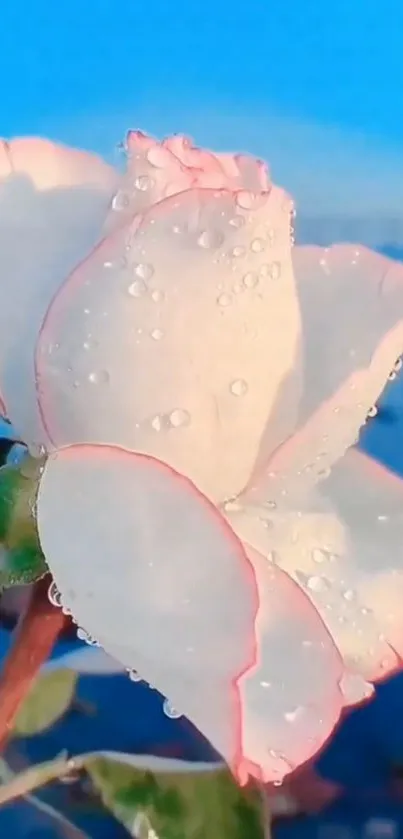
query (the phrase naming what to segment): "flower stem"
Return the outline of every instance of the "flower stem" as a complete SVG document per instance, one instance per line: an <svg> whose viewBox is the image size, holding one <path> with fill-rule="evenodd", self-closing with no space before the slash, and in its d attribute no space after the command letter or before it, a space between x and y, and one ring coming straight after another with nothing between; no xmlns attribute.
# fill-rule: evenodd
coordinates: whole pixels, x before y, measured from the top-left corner
<svg viewBox="0 0 403 839"><path fill-rule="evenodd" d="M14 633L14 639L0 675L0 753L3 752L11 733L18 712L42 666L46 661L61 631L68 620L61 609L55 608L48 599L48 589L51 581L50 574L46 576L32 586L31 595L26 610L21 615Z"/></svg>

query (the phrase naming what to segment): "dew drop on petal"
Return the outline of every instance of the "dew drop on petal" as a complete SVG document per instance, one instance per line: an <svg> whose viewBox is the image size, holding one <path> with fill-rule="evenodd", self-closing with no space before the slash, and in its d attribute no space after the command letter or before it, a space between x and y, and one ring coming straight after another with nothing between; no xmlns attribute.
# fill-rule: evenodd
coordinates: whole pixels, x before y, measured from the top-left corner
<svg viewBox="0 0 403 839"><path fill-rule="evenodd" d="M110 377L108 371L104 370L96 371L91 372L88 376L88 381L92 384L96 385L101 384L108 384Z"/></svg>
<svg viewBox="0 0 403 839"><path fill-rule="evenodd" d="M152 180L146 175L140 175L135 179L134 184L135 188L140 191L145 192L149 190L154 184Z"/></svg>
<svg viewBox="0 0 403 839"><path fill-rule="evenodd" d="M151 293L151 297L153 301L153 302L157 303L162 301L164 296L162 291L158 289L154 289Z"/></svg>
<svg viewBox="0 0 403 839"><path fill-rule="evenodd" d="M61 595L54 581L53 580L49 587L48 592L48 598L51 604L59 609L62 605Z"/></svg>
<svg viewBox="0 0 403 839"><path fill-rule="evenodd" d="M218 305L224 308L230 305L232 301L230 296L226 294L221 294L217 299L217 301Z"/></svg>
<svg viewBox="0 0 403 839"><path fill-rule="evenodd" d="M229 252L229 256L232 257L237 258L243 256L246 252L246 250L244 246L236 246L232 248L233 249Z"/></svg>
<svg viewBox="0 0 403 839"><path fill-rule="evenodd" d="M141 677L136 670L129 669L127 672L130 680L134 682L141 682L143 681Z"/></svg>
<svg viewBox="0 0 403 839"><path fill-rule="evenodd" d="M146 283L142 280L136 280L132 283L131 283L128 289L130 296L137 298L142 296L146 290Z"/></svg>
<svg viewBox="0 0 403 839"><path fill-rule="evenodd" d="M185 410L181 409L176 409L171 412L169 416L170 424L175 428L183 427L189 423L190 417L189 413Z"/></svg>
<svg viewBox="0 0 403 839"><path fill-rule="evenodd" d="M328 588L328 582L325 577L313 575L307 579L306 585L308 589L317 592L323 591Z"/></svg>
<svg viewBox="0 0 403 839"><path fill-rule="evenodd" d="M148 281L153 276L154 272L154 266L149 263L138 263L135 268L135 274L142 279Z"/></svg>
<svg viewBox="0 0 403 839"><path fill-rule="evenodd" d="M177 719L179 718L183 715L175 709L168 699L164 699L163 706L163 711L166 716L171 719Z"/></svg>
<svg viewBox="0 0 403 839"><path fill-rule="evenodd" d="M237 379L232 381L230 385L230 392L235 396L242 396L246 394L248 389L248 386L246 381L242 379Z"/></svg>
<svg viewBox="0 0 403 839"><path fill-rule="evenodd" d="M119 191L114 197L112 201L112 209L119 212L125 210L129 206L130 200L127 194L123 191Z"/></svg>
<svg viewBox="0 0 403 839"><path fill-rule="evenodd" d="M230 219L229 223L231 226L239 229L241 227L245 224L245 220L243 216L239 215L234 217Z"/></svg>
<svg viewBox="0 0 403 839"><path fill-rule="evenodd" d="M244 275L243 280L243 284L244 284L246 288L254 288L257 284L258 283L258 279L257 275L253 272L249 272Z"/></svg>
<svg viewBox="0 0 403 839"><path fill-rule="evenodd" d="M159 432L161 430L162 426L162 421L160 416L156 414L151 421L151 425L154 430Z"/></svg>
<svg viewBox="0 0 403 839"><path fill-rule="evenodd" d="M265 241L261 238L254 238L251 243L250 248L254 253L258 253L264 250L265 248Z"/></svg>
<svg viewBox="0 0 403 839"><path fill-rule="evenodd" d="M161 337L162 339L164 332L160 329L157 328L153 330L152 329L151 336L154 340L161 340Z"/></svg>
<svg viewBox="0 0 403 839"><path fill-rule="evenodd" d="M207 249L216 248L220 246L223 242L224 238L220 231L216 230L204 230L199 236L197 241L200 247Z"/></svg>

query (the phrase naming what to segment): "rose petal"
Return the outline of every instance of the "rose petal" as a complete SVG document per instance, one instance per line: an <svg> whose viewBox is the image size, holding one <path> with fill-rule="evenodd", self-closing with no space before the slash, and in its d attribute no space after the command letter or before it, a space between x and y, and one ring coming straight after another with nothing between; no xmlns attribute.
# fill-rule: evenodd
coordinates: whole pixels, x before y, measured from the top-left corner
<svg viewBox="0 0 403 839"><path fill-rule="evenodd" d="M218 159L218 156L209 151L194 146L193 141L188 138L181 135L175 135L166 138L163 142L163 147L171 152L188 170L193 171L195 179L194 186L219 189L226 188L233 188L234 183L233 180L229 183L225 172Z"/></svg>
<svg viewBox="0 0 403 839"><path fill-rule="evenodd" d="M259 609L256 622L257 652L256 665L240 679L241 701L244 713L243 754L251 756L262 771L261 781L283 781L284 776L316 754L328 738L338 721L343 702L339 684L343 671L341 659L327 630L306 596L290 577L251 548L245 545L249 557L254 567L259 595Z"/></svg>
<svg viewBox="0 0 403 839"><path fill-rule="evenodd" d="M238 188L251 190L257 192L270 190L270 178L268 169L266 163L249 155L243 154L231 154L219 153L217 157L230 183Z"/></svg>
<svg viewBox="0 0 403 839"><path fill-rule="evenodd" d="M42 443L42 430L34 388L34 347L42 320L51 299L58 286L99 237L115 185L117 175L99 157L39 139L26 138L13 140L1 146L0 165L0 245L2 273L7 292L2 295L0 311L0 381L7 412L17 431L26 442Z"/></svg>
<svg viewBox="0 0 403 839"><path fill-rule="evenodd" d="M337 682L341 674L341 662L325 629L308 600L291 580L251 551L251 565L238 541L223 519L191 483L154 459L107 447L79 446L60 451L48 459L40 484L37 507L41 545L63 600L80 624L126 667L134 669L172 701L211 741L243 782L249 772L267 780L280 780L293 764L305 760L320 747L337 720L341 705ZM260 604L257 600L255 572L258 577ZM260 636L255 639L255 621Z"/></svg>
<svg viewBox="0 0 403 839"><path fill-rule="evenodd" d="M188 189L192 186L195 180L195 174L180 162L175 155L156 140L140 131L129 131L126 138L127 170L113 199L111 212L108 221L108 233L112 232L130 220L137 213L143 213L154 204L170 196Z"/></svg>
<svg viewBox="0 0 403 839"><path fill-rule="evenodd" d="M314 247L293 248L293 262L302 314L304 366L304 392L300 412L298 433L274 455L258 492L252 492L252 498L277 495L283 491L300 495L330 468L358 438L360 428L379 397L403 349L403 265L362 247L350 245L340 245L325 249ZM257 471L250 486L260 478Z"/></svg>
<svg viewBox="0 0 403 839"><path fill-rule="evenodd" d="M104 242L66 282L49 309L37 348L37 377L41 410L51 445L57 446L79 442L114 444L156 456L192 479L207 496L221 500L242 490L257 457L267 456L266 447L273 444L273 433L283 439L291 429L295 416L279 413L279 405L289 408L294 390L292 379L298 345L299 316L291 268L289 230L290 202L282 191L276 188L256 199L249 193L232 194L195 189L162 202L149 211L139 226L128 227ZM266 433L265 426L271 411L276 420ZM273 243L268 236L273 229L277 232Z"/></svg>
<svg viewBox="0 0 403 839"><path fill-rule="evenodd" d="M234 766L238 760L240 723L237 678L255 659L254 623L256 614L256 589L252 569L240 544L219 514L189 482L158 461L113 448L88 446L70 448L53 455L46 464L38 495L38 525L41 544L63 600L80 624L127 668L133 668L165 695L203 731Z"/></svg>
<svg viewBox="0 0 403 839"><path fill-rule="evenodd" d="M364 681L359 682L351 675L342 686L347 705L368 697L371 691L365 680L374 681L385 676L400 666L403 655L403 616L401 606L403 598L403 482L383 467L355 449L351 449L333 469L329 477L317 485L316 489L301 500L298 508L286 507L284 498L278 504L250 506L226 513L237 535L253 545L294 578L308 595L328 628L351 674L359 675Z"/></svg>

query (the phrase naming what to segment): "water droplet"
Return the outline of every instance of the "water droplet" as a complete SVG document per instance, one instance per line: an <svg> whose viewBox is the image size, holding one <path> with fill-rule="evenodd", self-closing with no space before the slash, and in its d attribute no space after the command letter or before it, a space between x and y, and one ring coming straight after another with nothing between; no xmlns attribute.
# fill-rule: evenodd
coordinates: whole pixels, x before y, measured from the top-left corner
<svg viewBox="0 0 403 839"><path fill-rule="evenodd" d="M394 370L397 374L402 368L403 364L403 359L400 357L399 357L394 366Z"/></svg>
<svg viewBox="0 0 403 839"><path fill-rule="evenodd" d="M350 601L352 601L355 597L355 593L352 589L348 589L342 593L345 600Z"/></svg>
<svg viewBox="0 0 403 839"><path fill-rule="evenodd" d="M216 231L212 230L208 231L207 230L202 232L199 236L197 241L199 246L207 249L216 248L220 246L224 240L224 238L220 231Z"/></svg>
<svg viewBox="0 0 403 839"><path fill-rule="evenodd" d="M142 296L146 291L146 283L142 280L136 280L129 286L128 291L131 296L137 298Z"/></svg>
<svg viewBox="0 0 403 839"><path fill-rule="evenodd" d="M129 196L124 191L119 191L114 197L112 201L112 209L117 212L124 210L129 206L130 202Z"/></svg>
<svg viewBox="0 0 403 839"><path fill-rule="evenodd" d="M143 681L141 677L136 670L130 668L127 672L130 680L134 682L141 682Z"/></svg>
<svg viewBox="0 0 403 839"><path fill-rule="evenodd" d="M163 711L165 715L169 718L173 719L177 719L181 717L183 715L175 709L168 699L164 699L163 706Z"/></svg>
<svg viewBox="0 0 403 839"><path fill-rule="evenodd" d="M162 302L161 301L164 297L164 296L163 292L158 289L154 289L151 293L151 297L154 303Z"/></svg>
<svg viewBox="0 0 403 839"><path fill-rule="evenodd" d="M249 210L253 208L256 201L256 194L250 191L244 190L240 190L236 196L236 201L239 206L243 209Z"/></svg>
<svg viewBox="0 0 403 839"><path fill-rule="evenodd" d="M248 386L246 381L242 379L238 379L231 382L230 387L230 391L233 395L238 396L242 396L246 394L248 390Z"/></svg>
<svg viewBox="0 0 403 839"><path fill-rule="evenodd" d="M372 406L368 411L368 412L367 416L371 418L376 416L378 411L376 406Z"/></svg>
<svg viewBox="0 0 403 839"><path fill-rule="evenodd" d="M136 275L147 282L154 274L154 268L152 264L146 263L138 263L134 270Z"/></svg>
<svg viewBox="0 0 403 839"><path fill-rule="evenodd" d="M110 378L109 373L105 370L101 370L99 371L95 371L91 372L88 376L88 381L92 384L98 385L99 384L104 384L108 383Z"/></svg>
<svg viewBox="0 0 403 839"><path fill-rule="evenodd" d="M388 380L391 381L393 381L398 377L394 369L388 376Z"/></svg>
<svg viewBox="0 0 403 839"><path fill-rule="evenodd" d="M303 713L305 709L301 706L297 706L297 707L293 709L290 711L284 713L284 717L286 721L290 723L294 723Z"/></svg>
<svg viewBox="0 0 403 839"><path fill-rule="evenodd" d="M83 641L89 645L92 646L99 646L99 643L85 630L81 628L77 628L77 638Z"/></svg>
<svg viewBox="0 0 403 839"><path fill-rule="evenodd" d="M312 591L317 592L321 592L325 590L328 586L328 581L323 577L315 575L307 578L306 584L307 588Z"/></svg>
<svg viewBox="0 0 403 839"><path fill-rule="evenodd" d="M260 683L261 687L266 688L266 689L271 687L271 683L268 681L261 681Z"/></svg>
<svg viewBox="0 0 403 839"><path fill-rule="evenodd" d="M315 563L319 563L323 562L328 559L328 554L322 549L318 548L314 548L316 549L313 549L311 555L312 559Z"/></svg>
<svg viewBox="0 0 403 839"><path fill-rule="evenodd" d="M61 594L58 589L55 582L53 580L49 587L48 592L48 598L51 604L59 609L62 605Z"/></svg>
<svg viewBox="0 0 403 839"><path fill-rule="evenodd" d="M239 215L234 217L229 220L229 224L234 227L238 229L244 225L245 224L245 220L243 216Z"/></svg>
<svg viewBox="0 0 403 839"><path fill-rule="evenodd" d="M157 328L153 330L152 329L151 336L153 339L158 341L159 340L163 337L164 334L162 330Z"/></svg>
<svg viewBox="0 0 403 839"><path fill-rule="evenodd" d="M232 301L232 298L227 294L220 294L217 300L218 305L224 308L230 305Z"/></svg>
<svg viewBox="0 0 403 839"><path fill-rule="evenodd" d="M245 247L241 246L234 246L229 252L229 256L232 257L236 258L240 257L244 255L246 251Z"/></svg>
<svg viewBox="0 0 403 839"><path fill-rule="evenodd" d="M32 443L28 444L28 449L29 453L34 459L38 459L42 457L46 454L46 449L44 445L43 444L35 443Z"/></svg>
<svg viewBox="0 0 403 839"><path fill-rule="evenodd" d="M151 179L146 175L140 175L135 179L134 184L135 188L142 192L146 192L151 188L152 184Z"/></svg>
<svg viewBox="0 0 403 839"><path fill-rule="evenodd" d="M94 338L88 337L86 341L84 341L83 345L83 349L87 351L93 349L97 346L97 342Z"/></svg>
<svg viewBox="0 0 403 839"><path fill-rule="evenodd" d="M243 284L244 284L246 288L253 288L257 285L258 281L258 278L256 274L252 272L249 272L243 276Z"/></svg>
<svg viewBox="0 0 403 839"><path fill-rule="evenodd" d="M224 502L223 508L225 512L241 512L243 508L239 501L237 499L233 498L234 499L229 499Z"/></svg>
<svg viewBox="0 0 403 839"><path fill-rule="evenodd" d="M175 409L170 413L169 418L171 425L176 428L182 427L188 424L190 420L190 414L186 410L180 409Z"/></svg>
<svg viewBox="0 0 403 839"><path fill-rule="evenodd" d="M250 248L252 252L257 253L262 252L265 248L266 244L264 240L260 238L254 238L251 243Z"/></svg>
<svg viewBox="0 0 403 839"><path fill-rule="evenodd" d="M277 261L272 263L269 270L269 274L271 278L271 279L276 280L280 278L281 274L281 266L280 262Z"/></svg>
<svg viewBox="0 0 403 839"><path fill-rule="evenodd" d="M161 430L162 426L162 421L160 416L156 414L151 421L151 425L154 430L158 432Z"/></svg>

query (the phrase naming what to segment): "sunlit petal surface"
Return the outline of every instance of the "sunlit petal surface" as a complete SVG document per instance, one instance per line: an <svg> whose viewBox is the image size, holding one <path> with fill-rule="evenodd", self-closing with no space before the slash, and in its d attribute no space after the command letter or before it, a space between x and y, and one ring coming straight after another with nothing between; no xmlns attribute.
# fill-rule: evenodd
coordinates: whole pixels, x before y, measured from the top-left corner
<svg viewBox="0 0 403 839"><path fill-rule="evenodd" d="M99 157L73 149L69 149L41 139L25 138L0 143L0 235L1 273L5 290L2 296L0 311L0 388L7 413L18 433L25 441L36 444L44 441L34 388L34 347L43 318L53 295L61 283L99 238L116 184L116 174Z"/></svg>
<svg viewBox="0 0 403 839"><path fill-rule="evenodd" d="M362 247L351 245L339 245L326 249L311 247L297 247L293 249L293 262L301 307L304 383L299 420L299 431L289 442L275 453L260 489L267 498L282 491L298 495L324 476L328 470L358 438L359 431L368 415L375 412L374 405L381 394L389 376L395 374L396 362L403 350L403 265Z"/></svg>
<svg viewBox="0 0 403 839"><path fill-rule="evenodd" d="M245 781L249 772L267 781L280 780L294 767L318 751L337 721L342 703L338 685L342 672L341 661L327 631L308 599L293 581L251 550L250 558L216 509L186 480L157 460L107 447L76 446L52 455L46 464L39 489L37 509L40 540L65 606L71 609L76 620L114 656L157 688L209 738L217 750L223 754L240 780Z"/></svg>
<svg viewBox="0 0 403 839"><path fill-rule="evenodd" d="M50 444L55 447L80 442L113 444L160 458L193 480L208 497L220 501L239 492L247 482L252 466L267 448L287 436L295 420L296 395L293 380L299 336L299 312L291 269L290 226L291 203L283 191L273 187L269 193L257 195L244 191L234 194L225 191L191 190L156 204L143 218L110 237L78 268L60 290L47 314L37 348L37 376L40 405Z"/></svg>
<svg viewBox="0 0 403 839"><path fill-rule="evenodd" d="M341 653L350 675L343 684L347 705L369 696L371 691L365 680L374 681L385 676L399 666L403 655L403 615L401 606L403 599L403 483L399 478L357 450L351 449L333 468L331 474L301 500L298 507L286 506L284 497L278 504L268 501L263 505L237 509L227 513L235 531L293 577L310 598L324 621Z"/></svg>

